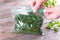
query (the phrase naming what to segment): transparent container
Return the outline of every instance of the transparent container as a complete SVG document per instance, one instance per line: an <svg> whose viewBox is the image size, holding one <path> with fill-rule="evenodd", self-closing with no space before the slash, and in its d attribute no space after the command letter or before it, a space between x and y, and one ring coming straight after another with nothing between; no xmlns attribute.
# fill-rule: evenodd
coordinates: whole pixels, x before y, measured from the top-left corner
<svg viewBox="0 0 60 40"><path fill-rule="evenodd" d="M13 32L16 33L31 34L38 34L42 35L42 32L41 27L43 22L43 18L40 16L41 15L37 13L36 15L29 6L19 6L14 8L13 7L12 12L15 24L14 29L13 27Z"/></svg>

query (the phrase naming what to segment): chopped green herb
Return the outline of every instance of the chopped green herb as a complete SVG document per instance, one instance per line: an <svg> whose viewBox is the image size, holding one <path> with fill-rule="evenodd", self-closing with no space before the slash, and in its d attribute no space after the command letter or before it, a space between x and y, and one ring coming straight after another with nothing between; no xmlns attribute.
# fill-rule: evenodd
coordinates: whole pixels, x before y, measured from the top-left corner
<svg viewBox="0 0 60 40"><path fill-rule="evenodd" d="M46 28L48 29L52 29L52 27L54 31L57 32L60 26L60 22L58 21L52 21L50 22L49 22ZM53 26L56 25L57 25L57 27Z"/></svg>
<svg viewBox="0 0 60 40"><path fill-rule="evenodd" d="M48 7L48 5L53 6L55 6L56 2L56 0L48 0L48 1L44 3L44 7Z"/></svg>
<svg viewBox="0 0 60 40"><path fill-rule="evenodd" d="M51 29L51 28L53 25L49 23L47 26L47 29Z"/></svg>
<svg viewBox="0 0 60 40"><path fill-rule="evenodd" d="M58 27L60 27L60 22L57 22Z"/></svg>
<svg viewBox="0 0 60 40"><path fill-rule="evenodd" d="M12 32L17 33L22 33L35 34L41 34L42 36L41 26L43 22L43 20L41 16L37 14L35 14L32 12L28 12L29 15L27 15L19 14L15 16L15 20L16 24L15 23L14 31Z"/></svg>
<svg viewBox="0 0 60 40"><path fill-rule="evenodd" d="M54 31L57 32L58 30L58 28L54 28Z"/></svg>

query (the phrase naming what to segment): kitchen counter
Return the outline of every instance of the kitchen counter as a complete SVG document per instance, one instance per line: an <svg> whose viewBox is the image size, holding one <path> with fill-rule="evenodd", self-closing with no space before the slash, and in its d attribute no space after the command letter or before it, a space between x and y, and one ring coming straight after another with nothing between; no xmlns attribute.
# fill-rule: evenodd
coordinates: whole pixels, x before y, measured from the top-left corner
<svg viewBox="0 0 60 40"><path fill-rule="evenodd" d="M14 21L12 17L11 8L17 6L17 5L21 5L21 4L24 5L24 2L26 3L27 1L23 1L22 2L21 1L19 2L19 1L12 1L12 2L8 2L8 3L2 3L2 4L0 4L0 40L60 40L60 31L57 32L56 34L53 30L48 30L44 28L46 27L46 24L48 22L48 20L44 18L44 22L42 26L42 29L45 35L43 36L42 35L28 35L28 34L26 35L25 34L15 34L10 31L11 31L14 25ZM22 3L23 3L23 4ZM29 4L29 3L28 3Z"/></svg>

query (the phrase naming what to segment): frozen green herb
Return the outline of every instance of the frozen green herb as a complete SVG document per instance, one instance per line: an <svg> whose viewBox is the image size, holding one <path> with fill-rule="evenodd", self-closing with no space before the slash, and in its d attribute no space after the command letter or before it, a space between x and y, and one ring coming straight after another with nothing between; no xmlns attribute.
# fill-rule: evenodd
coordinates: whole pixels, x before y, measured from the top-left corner
<svg viewBox="0 0 60 40"><path fill-rule="evenodd" d="M16 21L15 26L13 32L16 33L22 33L35 34L41 34L42 36L41 24L42 26L43 21L42 17L39 15L32 12L28 12L29 15L27 15L19 14L15 16L15 23Z"/></svg>

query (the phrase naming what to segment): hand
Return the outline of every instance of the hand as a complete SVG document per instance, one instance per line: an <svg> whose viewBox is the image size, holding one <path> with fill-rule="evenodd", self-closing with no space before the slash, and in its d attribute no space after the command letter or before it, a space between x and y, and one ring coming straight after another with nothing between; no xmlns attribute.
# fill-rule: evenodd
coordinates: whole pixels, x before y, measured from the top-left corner
<svg viewBox="0 0 60 40"><path fill-rule="evenodd" d="M56 6L51 8L47 8L44 10L44 14L47 19L57 19L60 15L60 6Z"/></svg>
<svg viewBox="0 0 60 40"><path fill-rule="evenodd" d="M38 12L36 11L42 6L44 5L42 4L48 0L32 0L31 6L34 12Z"/></svg>

